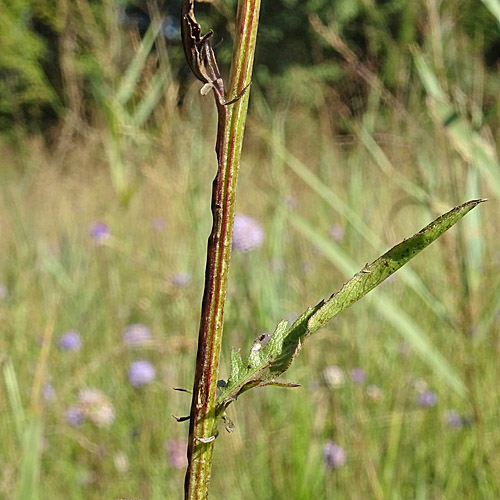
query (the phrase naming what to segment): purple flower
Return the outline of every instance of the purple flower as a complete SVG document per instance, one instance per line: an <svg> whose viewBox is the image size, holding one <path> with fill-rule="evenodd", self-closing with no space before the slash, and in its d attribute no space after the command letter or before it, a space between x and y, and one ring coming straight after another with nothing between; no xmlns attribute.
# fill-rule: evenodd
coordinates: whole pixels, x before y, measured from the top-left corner
<svg viewBox="0 0 500 500"><path fill-rule="evenodd" d="M125 330L123 334L123 339L125 344L129 346L138 346L146 343L151 340L152 336L151 331L148 327L142 324L137 323L129 325Z"/></svg>
<svg viewBox="0 0 500 500"><path fill-rule="evenodd" d="M450 410L446 412L445 416L446 422L448 426L454 429L458 429L462 427L463 425L463 420L461 415L455 410Z"/></svg>
<svg viewBox="0 0 500 500"><path fill-rule="evenodd" d="M426 408L432 407L436 405L438 401L438 397L436 393L430 390L425 390L418 395L418 402L419 406Z"/></svg>
<svg viewBox="0 0 500 500"><path fill-rule="evenodd" d="M187 286L191 283L192 278L190 274L186 272L181 272L173 275L172 274L171 281L172 285L176 288L183 288Z"/></svg>
<svg viewBox="0 0 500 500"><path fill-rule="evenodd" d="M185 441L177 440L168 440L165 445L167 451L169 455L170 464L176 469L184 469L187 465L187 444Z"/></svg>
<svg viewBox="0 0 500 500"><path fill-rule="evenodd" d="M144 360L139 360L131 364L128 371L128 379L132 386L136 387L140 387L149 383L153 381L155 377L155 369L153 365L149 362Z"/></svg>
<svg viewBox="0 0 500 500"><path fill-rule="evenodd" d="M157 216L159 217L155 217L152 221L152 226L155 231L160 232L164 230L166 226L166 222L164 218Z"/></svg>
<svg viewBox="0 0 500 500"><path fill-rule="evenodd" d="M92 238L96 243L101 244L108 240L111 234L109 227L105 224L101 222L94 222L90 227L89 233Z"/></svg>
<svg viewBox="0 0 500 500"><path fill-rule="evenodd" d="M334 224L330 229L330 235L333 240L337 242L342 240L345 232L343 227L339 224Z"/></svg>
<svg viewBox="0 0 500 500"><path fill-rule="evenodd" d="M78 351L81 347L82 343L81 338L78 332L74 331L68 331L59 338L58 345L62 350L73 351Z"/></svg>
<svg viewBox="0 0 500 500"><path fill-rule="evenodd" d="M365 371L361 368L358 367L351 370L351 377L354 383L359 385L364 383L366 379L366 375Z"/></svg>
<svg viewBox="0 0 500 500"><path fill-rule="evenodd" d="M47 383L43 385L42 390L42 396L44 400L44 401L49 402L53 401L56 397L56 392L54 388L50 383Z"/></svg>
<svg viewBox="0 0 500 500"><path fill-rule="evenodd" d="M326 468L330 470L339 468L345 465L347 458L346 451L340 446L336 445L333 441L329 440L325 444L323 448L323 452L324 464Z"/></svg>
<svg viewBox="0 0 500 500"><path fill-rule="evenodd" d="M262 245L264 238L264 231L261 225L254 219L248 216L241 214L236 214L234 222L234 227L232 243L233 249L240 252L245 253L249 252L258 248Z"/></svg>
<svg viewBox="0 0 500 500"><path fill-rule="evenodd" d="M0 283L0 300L2 300L6 298L8 294L8 289L6 285L2 283L1 285Z"/></svg>
<svg viewBox="0 0 500 500"><path fill-rule="evenodd" d="M82 424L84 422L85 418L81 410L78 406L71 406L66 412L66 419L68 423L72 426L78 426Z"/></svg>

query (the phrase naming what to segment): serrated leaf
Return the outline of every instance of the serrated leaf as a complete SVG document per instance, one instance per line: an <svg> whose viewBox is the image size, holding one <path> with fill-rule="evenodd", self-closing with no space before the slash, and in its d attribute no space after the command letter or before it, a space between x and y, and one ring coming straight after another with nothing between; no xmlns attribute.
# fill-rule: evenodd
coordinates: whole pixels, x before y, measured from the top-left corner
<svg viewBox="0 0 500 500"><path fill-rule="evenodd" d="M419 253L451 227L476 206L485 200L473 200L456 207L436 219L416 234L395 246L373 262L364 266L362 270L345 283L340 290L313 307L309 307L289 328L286 321L280 322L266 345L259 344L259 338L253 343L247 362L243 362L238 352L233 350L231 354L231 375L226 386L221 392L217 400L217 415L222 415L228 405L244 392L253 387L268 385L280 385L275 379L286 371L302 346L304 340L348 307L372 290Z"/></svg>
<svg viewBox="0 0 500 500"><path fill-rule="evenodd" d="M485 200L473 200L457 207L439 217L416 234L395 246L371 264L367 265L350 280L344 284L340 291L333 294L309 319L308 329L311 334L381 283L439 237L472 209Z"/></svg>

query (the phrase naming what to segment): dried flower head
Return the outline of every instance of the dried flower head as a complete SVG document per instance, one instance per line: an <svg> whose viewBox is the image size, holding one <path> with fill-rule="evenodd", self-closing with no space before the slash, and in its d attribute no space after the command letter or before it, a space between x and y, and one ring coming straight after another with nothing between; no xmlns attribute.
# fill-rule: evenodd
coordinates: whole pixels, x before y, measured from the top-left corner
<svg viewBox="0 0 500 500"><path fill-rule="evenodd" d="M323 371L323 376L327 385L333 389L337 389L343 386L345 382L345 375L343 370L339 366L335 365L331 365L326 367Z"/></svg>
<svg viewBox="0 0 500 500"><path fill-rule="evenodd" d="M107 426L113 423L115 418L114 409L109 399L100 391L96 389L85 389L80 391L77 405L85 419L89 420L99 427Z"/></svg>
<svg viewBox="0 0 500 500"><path fill-rule="evenodd" d="M376 385L372 384L367 387L366 392L368 399L369 399L373 402L379 402L383 397L383 391Z"/></svg>

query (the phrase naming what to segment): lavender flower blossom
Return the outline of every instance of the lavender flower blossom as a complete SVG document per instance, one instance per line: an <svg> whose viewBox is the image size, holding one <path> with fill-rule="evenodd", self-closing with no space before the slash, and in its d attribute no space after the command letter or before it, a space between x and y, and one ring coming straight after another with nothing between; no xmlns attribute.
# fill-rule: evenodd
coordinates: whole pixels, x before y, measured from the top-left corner
<svg viewBox="0 0 500 500"><path fill-rule="evenodd" d="M68 351L72 351L77 352L81 347L82 343L81 338L78 332L74 331L68 331L59 338L58 345L60 349Z"/></svg>
<svg viewBox="0 0 500 500"><path fill-rule="evenodd" d="M151 340L152 336L151 331L148 327L142 324L137 323L129 325L125 330L123 334L123 339L125 344L129 346L139 346L143 344L147 343Z"/></svg>
<svg viewBox="0 0 500 500"><path fill-rule="evenodd" d="M330 229L330 235L332 239L333 240L337 242L341 241L343 239L344 235L345 232L343 227L339 224L334 224Z"/></svg>
<svg viewBox="0 0 500 500"><path fill-rule="evenodd" d="M438 401L438 397L436 393L432 391L428 390L426 390L418 395L418 405L424 408L434 407L437 403Z"/></svg>
<svg viewBox="0 0 500 500"><path fill-rule="evenodd" d="M361 368L358 367L351 370L351 377L354 383L359 385L364 383L366 379L366 375L365 371Z"/></svg>
<svg viewBox="0 0 500 500"><path fill-rule="evenodd" d="M42 396L45 402L49 402L53 401L56 397L56 392L53 386L49 383L45 383L42 388Z"/></svg>
<svg viewBox="0 0 500 500"><path fill-rule="evenodd" d="M152 221L152 226L154 231L159 232L163 231L164 230L166 226L166 222L164 218L157 216L159 217L155 217Z"/></svg>
<svg viewBox="0 0 500 500"><path fill-rule="evenodd" d="M165 445L167 451L169 455L170 464L176 469L184 469L187 465L187 442L180 440L168 440Z"/></svg>
<svg viewBox="0 0 500 500"><path fill-rule="evenodd" d="M91 226L89 231L90 235L95 242L99 244L103 244L107 240L108 240L111 234L109 227L105 224L101 222L94 222Z"/></svg>
<svg viewBox="0 0 500 500"><path fill-rule="evenodd" d="M144 360L139 360L131 364L128 371L128 378L131 385L137 388L150 383L154 380L155 376L155 369L153 365L149 362Z"/></svg>
<svg viewBox="0 0 500 500"><path fill-rule="evenodd" d="M264 238L264 231L261 225L254 219L248 216L241 214L236 214L234 222L234 227L232 243L233 249L242 253L247 253L258 248L262 245Z"/></svg>
<svg viewBox="0 0 500 500"><path fill-rule="evenodd" d="M76 427L76 426L80 426L84 422L85 418L81 410L78 406L71 406L66 412L66 421L67 421L69 425Z"/></svg>
<svg viewBox="0 0 500 500"><path fill-rule="evenodd" d="M176 288L183 288L187 286L191 283L192 278L190 274L186 272L181 272L173 275L172 274L171 280L171 284Z"/></svg>
<svg viewBox="0 0 500 500"><path fill-rule="evenodd" d="M330 470L339 468L345 465L347 458L346 451L340 446L336 445L333 441L329 440L325 444L323 448L323 452L324 464L326 468Z"/></svg>
<svg viewBox="0 0 500 500"><path fill-rule="evenodd" d="M450 410L446 412L445 417L446 422L448 426L449 427L455 429L459 429L463 427L463 423L462 416L455 410Z"/></svg>

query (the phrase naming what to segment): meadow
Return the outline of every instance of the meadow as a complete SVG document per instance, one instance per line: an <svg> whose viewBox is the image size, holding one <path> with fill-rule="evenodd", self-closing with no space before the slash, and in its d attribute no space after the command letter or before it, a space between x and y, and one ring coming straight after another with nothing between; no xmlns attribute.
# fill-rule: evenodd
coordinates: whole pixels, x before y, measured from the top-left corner
<svg viewBox="0 0 500 500"><path fill-rule="evenodd" d="M210 493L214 500L346 499L407 500L495 499L500 497L499 311L500 301L499 199L500 193L498 69L485 64L481 34L470 37L459 15L460 3L440 10L434 0L427 0L421 19L419 44L393 43L391 80L358 56L333 27L313 16L304 20L334 52L341 77L334 85L300 68L291 68L286 78L269 80L275 89L253 84L238 189L237 213L253 218L263 231L264 240L250 251L232 253L220 378L228 376L230 347L248 351L257 336L331 294L363 266L452 207L473 198L489 199L394 276L309 339L284 379L302 385L292 389L268 387L249 392L228 409L236 431L218 436ZM214 150L216 117L212 99L199 95L200 84L190 77L184 85L176 76L180 62L158 38L152 27L141 40L133 30L115 31L112 21L102 33L82 14L84 34L101 38L94 48L90 84L71 58L71 32L62 41L63 90L57 124L34 130L26 116L18 112L0 137L0 444L0 498L25 500L170 499L182 498L188 426L172 418L189 414L190 396L172 389L192 387L207 241L211 225L210 198L216 163ZM485 1L485 13L500 22L499 8Z"/></svg>

